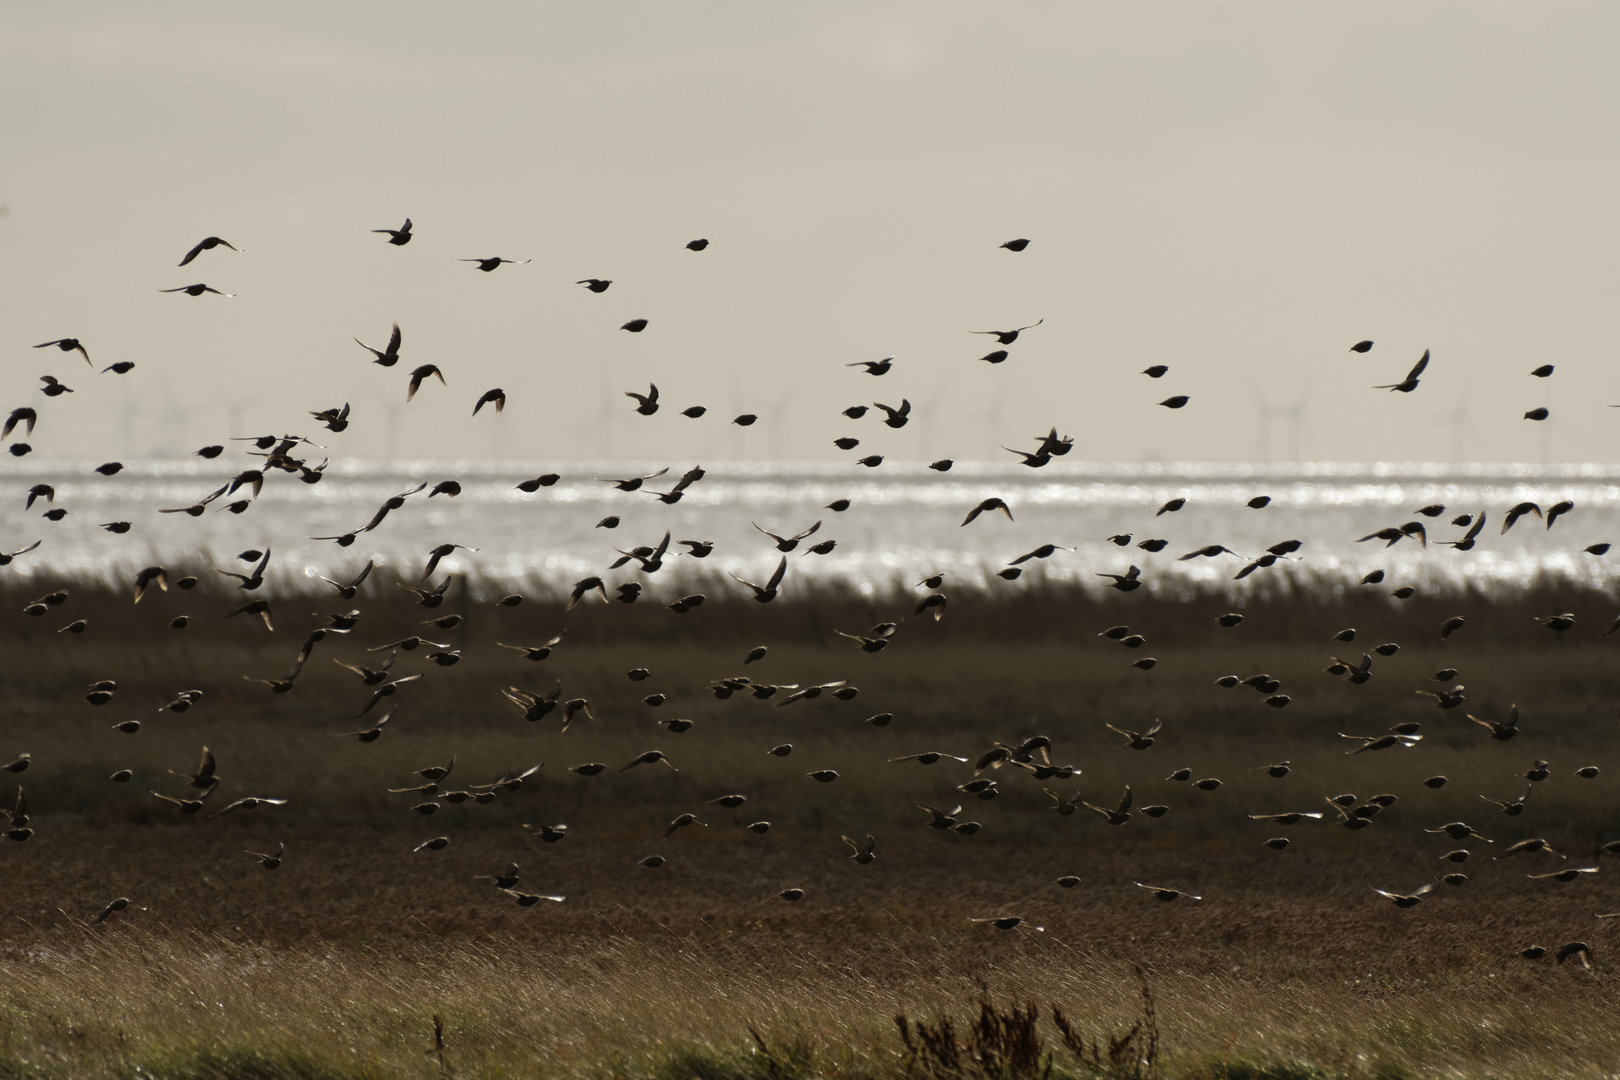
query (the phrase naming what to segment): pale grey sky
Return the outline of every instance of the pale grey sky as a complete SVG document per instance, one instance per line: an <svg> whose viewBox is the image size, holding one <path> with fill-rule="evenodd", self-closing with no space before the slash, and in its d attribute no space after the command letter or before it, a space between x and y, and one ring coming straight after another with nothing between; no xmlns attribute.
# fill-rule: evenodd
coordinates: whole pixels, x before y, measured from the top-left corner
<svg viewBox="0 0 1620 1080"><path fill-rule="evenodd" d="M1611 309L1619 282L1620 75L1608 54L1620 34L1620 9L1601 3L870 3L748 3L188 4L11 5L0 18L0 294L6 299L0 405L40 407L37 453L113 457L188 450L237 434L317 430L306 412L351 401L353 427L321 440L343 457L396 454L720 461L730 457L836 458L842 433L894 458L1004 460L1054 423L1087 459L1283 459L1532 461L1611 459L1620 392ZM848 404L914 402L904 431L838 416ZM978 362L995 344L965 333L1041 320L997 367ZM402 364L384 371L352 338L380 346L395 319L405 332ZM1434 361L1412 395L1370 389L1399 380L1426 347ZM32 344L69 335L82 338L98 368ZM403 405L409 369L431 361L446 375ZM510 395L506 415L468 417L480 393L499 385ZM648 419L622 394L652 381L666 406ZM410 216L418 235L402 249L369 232ZM454 258L495 255L535 261L484 274ZM180 256L211 233L244 249L208 251L182 270ZM894 354L894 370L876 379L844 364ZM158 293L201 280L237 298ZM49 372L77 390L47 402L36 389ZM588 276L615 280L600 296L572 283ZM1154 404L1173 393L1193 399L1178 413ZM727 425L741 411L763 417L746 432ZM139 365L124 377L98 371L118 359ZM1533 406L1552 409L1544 425L1520 419ZM616 329L638 316L651 322L639 336ZM1019 255L997 248L1016 236L1033 242Z"/></svg>

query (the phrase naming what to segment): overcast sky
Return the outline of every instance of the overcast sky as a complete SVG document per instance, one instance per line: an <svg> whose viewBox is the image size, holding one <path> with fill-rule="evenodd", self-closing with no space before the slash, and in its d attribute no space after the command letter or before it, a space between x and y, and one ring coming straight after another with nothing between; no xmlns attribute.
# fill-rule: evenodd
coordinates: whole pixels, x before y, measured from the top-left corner
<svg viewBox="0 0 1620 1080"><path fill-rule="evenodd" d="M105 458L186 452L232 435L317 431L307 412L351 402L351 429L319 439L336 456L403 456L831 459L840 434L899 459L1004 460L1055 424L1088 460L1612 460L1620 394L1613 310L1620 279L1620 68L1612 62L1620 9L1601 3L1054 3L739 3L11 4L0 18L0 285L5 303L0 405L39 407L38 454ZM913 402L904 431L839 416L846 405ZM1036 322L998 366L977 359L998 346L968 332ZM381 346L396 319L405 331L401 364L381 369L353 339ZM1370 388L1399 381L1427 347L1433 362L1411 395ZM505 415L469 417L479 395L499 385L510 397ZM97 370L74 355L29 346L66 335L82 339ZM445 374L404 404L410 369L428 362ZM665 407L646 418L624 394L652 382ZM372 232L409 218L417 237L403 248ZM174 265L208 234L239 246ZM532 259L485 275L457 257ZM893 371L875 379L845 364L892 355ZM37 390L47 372L77 391L48 401ZM159 294L200 281L238 296ZM614 280L602 295L573 284L586 276ZM1179 412L1155 404L1175 393L1192 398ZM121 359L138 365L122 377L98 370Z"/></svg>

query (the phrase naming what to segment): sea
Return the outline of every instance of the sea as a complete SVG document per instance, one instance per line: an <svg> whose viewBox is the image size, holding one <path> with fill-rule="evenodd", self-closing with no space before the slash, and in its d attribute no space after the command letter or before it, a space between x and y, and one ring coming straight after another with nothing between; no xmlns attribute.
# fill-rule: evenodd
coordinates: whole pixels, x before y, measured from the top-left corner
<svg viewBox="0 0 1620 1080"><path fill-rule="evenodd" d="M370 558L382 577L419 584L431 548L448 543L464 545L441 562L432 580L461 573L481 592L564 589L580 578L601 574L610 584L641 577L635 562L608 572L619 551L656 546L668 530L675 553L683 540L713 542L712 555L673 557L658 577L659 590L745 588L725 575L764 584L782 557L771 537L816 530L787 556L782 595L836 585L870 595L912 592L922 577L944 573L948 588L1026 588L1055 582L1100 590L1135 564L1147 590L1168 595L1292 587L1337 591L1383 569L1385 586L1436 592L1465 584L1490 594L1561 581L1603 590L1620 556L1588 554L1589 545L1620 541L1620 466L1606 464L1232 463L1105 463L1055 459L1044 468L958 462L942 474L922 464L885 463L875 470L842 463L724 462L714 464L671 506L654 498L696 463L603 461L347 460L330 466L316 485L274 471L244 513L225 509L248 490L213 501L200 516L158 511L193 505L256 459L130 461L114 476L100 476L93 461L31 459L0 482L0 553L42 543L0 570L27 579L104 578L127 582L142 566L164 565L173 573L248 572L245 552L270 550L269 586L351 576ZM357 530L393 495L447 480L460 483L458 496L416 494L345 548L329 538ZM1533 513L1501 532L1508 508L1530 501L1544 511L1564 500L1574 505L1551 526ZM1240 582L1237 571L1274 544L1298 540L1298 551ZM1458 551L1437 542L1463 538L1456 517L1484 513L1488 520L1472 550ZM1360 539L1383 528L1421 522L1428 541ZM1019 557L1048 543L1059 547L1049 557L1026 560L1016 583L997 576ZM993 497L1005 501L1011 516L991 511L966 524L971 509ZM613 484L669 465L669 472L626 492ZM29 487L50 484L56 497L24 510ZM517 484L548 473L560 479L527 494ZM1210 544L1231 550L1213 557L1179 558ZM1136 546L1147 540L1168 541L1157 554ZM808 553L810 544L836 541L827 554ZM41 516L53 507L68 511L58 522ZM1159 512L1172 499L1186 500L1181 510ZM1417 511L1436 504L1446 509L1432 518ZM101 526L129 521L122 535Z"/></svg>

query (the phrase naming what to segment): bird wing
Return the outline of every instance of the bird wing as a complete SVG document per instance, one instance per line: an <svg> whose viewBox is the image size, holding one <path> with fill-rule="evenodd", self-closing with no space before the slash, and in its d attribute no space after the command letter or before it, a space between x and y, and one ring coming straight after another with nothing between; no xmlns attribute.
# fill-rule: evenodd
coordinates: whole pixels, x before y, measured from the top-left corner
<svg viewBox="0 0 1620 1080"><path fill-rule="evenodd" d="M1430 358L1430 352L1426 349L1420 360L1416 363L1407 376L1408 381L1417 379L1421 375L1428 365Z"/></svg>

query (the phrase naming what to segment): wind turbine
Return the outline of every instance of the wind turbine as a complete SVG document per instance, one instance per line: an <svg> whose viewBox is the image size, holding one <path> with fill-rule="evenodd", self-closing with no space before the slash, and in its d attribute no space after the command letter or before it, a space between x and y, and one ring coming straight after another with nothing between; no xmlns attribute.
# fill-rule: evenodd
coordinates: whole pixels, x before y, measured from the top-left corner
<svg viewBox="0 0 1620 1080"><path fill-rule="evenodd" d="M1314 383L1314 377L1306 383L1297 399L1290 404L1273 404L1264 394L1258 384L1252 384L1259 415L1256 429L1258 438L1258 458L1268 463L1273 460L1273 437L1274 423L1280 421L1289 425L1289 461L1302 461L1302 443L1303 413L1308 403Z"/></svg>
<svg viewBox="0 0 1620 1080"><path fill-rule="evenodd" d="M999 449L1001 437L996 433L1004 429L1004 406L1012 386L1011 380L998 378L998 389L986 408L970 414L967 419L982 425L983 450L983 461L999 460L999 455L995 451Z"/></svg>
<svg viewBox="0 0 1620 1080"><path fill-rule="evenodd" d="M613 459L613 427L621 417L615 406L619 403L611 385L611 374L605 367L600 373L600 387L597 418L595 424L595 433L597 437L597 458L603 462Z"/></svg>
<svg viewBox="0 0 1620 1080"><path fill-rule="evenodd" d="M372 387L367 387L366 395L382 407L384 425L383 456L386 461L395 461L400 424L404 413L405 405L395 397L385 396Z"/></svg>
<svg viewBox="0 0 1620 1080"><path fill-rule="evenodd" d="M164 379L159 395L160 405L157 415L157 436L147 449L147 456L163 458L169 458L183 455L191 408L179 400L168 381Z"/></svg>
<svg viewBox="0 0 1620 1080"><path fill-rule="evenodd" d="M1434 418L1447 424L1451 431L1451 456L1453 464L1461 464L1467 461L1466 446L1466 437L1470 432L1476 436L1479 434L1472 422L1469 410L1472 383L1468 382L1464 387L1456 407L1452 410Z"/></svg>
<svg viewBox="0 0 1620 1080"><path fill-rule="evenodd" d="M948 377L925 399L920 399L914 411L914 420L918 426L918 445L920 456L926 460L935 457L936 441L940 425L939 411L936 407L948 392L953 381L952 377Z"/></svg>

